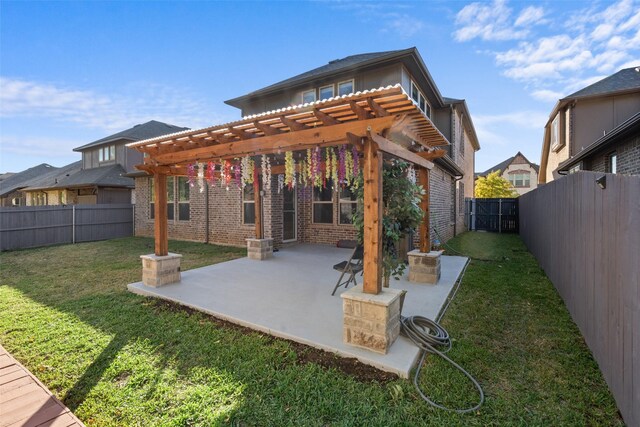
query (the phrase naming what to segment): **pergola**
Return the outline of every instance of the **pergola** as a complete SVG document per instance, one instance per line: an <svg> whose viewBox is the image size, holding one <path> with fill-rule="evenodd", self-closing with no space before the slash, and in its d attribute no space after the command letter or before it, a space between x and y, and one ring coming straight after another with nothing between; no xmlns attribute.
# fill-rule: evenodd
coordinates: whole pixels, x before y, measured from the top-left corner
<svg viewBox="0 0 640 427"><path fill-rule="evenodd" d="M436 147L450 144L447 140L404 91L400 85L395 85L249 116L235 122L176 133L127 144L145 155L143 164L135 167L153 175L155 202L155 256L168 255L167 175L187 175L187 165L199 162L213 161L260 155L277 155L285 152L345 144L352 144L361 155L364 178L364 293L380 294L382 283L382 167L384 155L392 156L414 164L417 168L419 182L427 192L420 203L425 215L419 231L421 252L430 252L429 221L429 171L433 166L431 160L444 155L445 151ZM256 238L262 238L261 198L258 179L254 183ZM284 173L284 165L272 166L272 174Z"/></svg>

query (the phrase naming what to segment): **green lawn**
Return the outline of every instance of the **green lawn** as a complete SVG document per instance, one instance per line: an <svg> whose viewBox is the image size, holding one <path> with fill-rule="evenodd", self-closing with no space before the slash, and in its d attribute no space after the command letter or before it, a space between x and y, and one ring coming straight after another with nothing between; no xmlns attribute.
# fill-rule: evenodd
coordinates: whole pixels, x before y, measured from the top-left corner
<svg viewBox="0 0 640 427"><path fill-rule="evenodd" d="M215 321L202 314L185 311L128 293L125 284L140 280L141 266L139 255L152 252L152 239L136 238L0 253L0 342L89 425L362 425L622 425L614 401L595 363L557 293L517 236L467 233L450 242L454 248L481 260L472 260L459 292L442 321L455 340L450 356L469 370L482 384L487 396L485 405L475 414L459 415L433 409L421 401L408 380L364 381L337 370L301 361L305 348ZM449 405L466 406L476 399L473 389L461 375L431 356L421 378L431 396ZM172 241L169 250L183 254L183 270L243 256L245 250Z"/></svg>

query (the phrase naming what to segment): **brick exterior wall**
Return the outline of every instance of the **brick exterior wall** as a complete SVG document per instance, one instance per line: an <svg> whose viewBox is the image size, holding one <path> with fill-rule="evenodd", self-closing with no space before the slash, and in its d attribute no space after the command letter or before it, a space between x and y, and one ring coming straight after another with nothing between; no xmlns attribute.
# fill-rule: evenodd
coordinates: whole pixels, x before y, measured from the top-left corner
<svg viewBox="0 0 640 427"><path fill-rule="evenodd" d="M607 167L608 161L608 156L615 151L617 158L617 174L640 175L640 136L632 136L610 148L594 155L584 161L584 169L599 172L610 172Z"/></svg>

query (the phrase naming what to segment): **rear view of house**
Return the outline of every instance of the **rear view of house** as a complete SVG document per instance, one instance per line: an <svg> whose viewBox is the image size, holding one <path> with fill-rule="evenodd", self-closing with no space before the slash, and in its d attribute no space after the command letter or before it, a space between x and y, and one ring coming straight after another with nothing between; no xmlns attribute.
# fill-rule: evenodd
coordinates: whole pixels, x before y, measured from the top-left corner
<svg viewBox="0 0 640 427"><path fill-rule="evenodd" d="M443 97L416 48L402 50L354 55L342 59L334 60L322 66L225 102L239 109L244 117L261 116L294 106L300 107L351 94L396 85L408 95L420 112L426 116L448 143L443 149L440 157L435 159L430 181L431 207L431 227L445 240L464 230L464 198L473 196L474 176L474 157L479 145L467 105L464 100ZM175 238L241 246L245 245L245 239L255 236L255 195L251 186L222 188L209 186L202 192L195 190L184 176L168 176L168 236ZM335 244L339 239L354 239L355 231L351 223L351 215L356 205L355 195L347 188L323 189L285 188L279 193L275 182L271 191L263 191L263 211L261 217L265 236L271 238L276 246L292 242ZM136 211L136 232L140 235L154 235L154 199L151 177L139 175L136 179L137 204ZM273 166L283 166L276 155ZM360 109L361 114L366 115L368 111Z"/></svg>
<svg viewBox="0 0 640 427"><path fill-rule="evenodd" d="M521 195L537 188L538 179L539 165L532 163L519 151L517 154L494 166L483 172L475 174L476 179L480 177L484 177L498 170L503 178L510 182L516 192Z"/></svg>

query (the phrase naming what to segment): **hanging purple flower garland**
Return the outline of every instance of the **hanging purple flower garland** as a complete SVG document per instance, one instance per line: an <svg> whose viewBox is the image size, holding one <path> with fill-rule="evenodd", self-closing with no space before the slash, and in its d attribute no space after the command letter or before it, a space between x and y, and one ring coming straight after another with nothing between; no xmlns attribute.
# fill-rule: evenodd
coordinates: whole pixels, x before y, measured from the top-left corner
<svg viewBox="0 0 640 427"><path fill-rule="evenodd" d="M196 173L195 169L196 167L194 163L192 163L187 166L187 176L190 187L194 187L195 185Z"/></svg>

